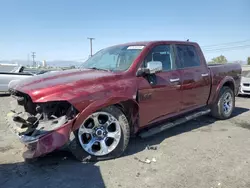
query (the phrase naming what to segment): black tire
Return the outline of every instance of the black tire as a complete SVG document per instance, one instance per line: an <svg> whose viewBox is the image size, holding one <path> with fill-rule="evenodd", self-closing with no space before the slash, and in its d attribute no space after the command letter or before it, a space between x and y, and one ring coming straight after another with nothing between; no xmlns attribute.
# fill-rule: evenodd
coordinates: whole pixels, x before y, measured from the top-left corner
<svg viewBox="0 0 250 188"><path fill-rule="evenodd" d="M226 86L224 86L221 90L219 94L218 98L215 103L215 104L212 105L211 112L212 116L218 119L220 119L222 120L230 118L235 107L235 95L232 89ZM223 101L228 92L229 93L230 93L232 97L232 107L229 113L226 114L223 109Z"/></svg>
<svg viewBox="0 0 250 188"><path fill-rule="evenodd" d="M107 107L100 110L98 111L106 112L112 114L119 122L121 130L121 136L120 140L118 144L114 150L108 154L103 156L96 156L92 155L87 152L82 148L77 135L78 135L78 130L74 132L74 136L70 139L69 148L72 153L76 158L78 160L82 162L94 162L104 160L113 159L121 156L124 152L128 145L130 137L130 127L127 119L123 112L118 108L117 107L112 105L112 106Z"/></svg>

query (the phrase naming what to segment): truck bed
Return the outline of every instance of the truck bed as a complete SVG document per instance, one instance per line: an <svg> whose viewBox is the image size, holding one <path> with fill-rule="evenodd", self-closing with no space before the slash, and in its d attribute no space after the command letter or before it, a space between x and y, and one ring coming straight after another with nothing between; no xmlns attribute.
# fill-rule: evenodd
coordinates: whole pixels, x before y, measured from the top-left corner
<svg viewBox="0 0 250 188"><path fill-rule="evenodd" d="M208 67L211 73L211 76L212 80L210 102L215 99L215 96L217 96L217 90L219 85L222 84L224 79L226 79L226 77L230 77L230 76L234 79L235 89L236 87L235 94L236 95L238 94L238 90L240 86L241 76L242 69L240 64L238 63L227 63L225 64L208 64Z"/></svg>

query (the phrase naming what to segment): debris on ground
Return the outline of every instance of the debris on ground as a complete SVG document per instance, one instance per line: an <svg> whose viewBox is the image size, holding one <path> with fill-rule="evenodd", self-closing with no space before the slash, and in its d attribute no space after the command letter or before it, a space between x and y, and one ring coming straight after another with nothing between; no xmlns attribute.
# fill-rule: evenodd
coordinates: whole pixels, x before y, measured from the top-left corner
<svg viewBox="0 0 250 188"><path fill-rule="evenodd" d="M146 158L145 161L145 163L150 164L152 162L150 160Z"/></svg>
<svg viewBox="0 0 250 188"><path fill-rule="evenodd" d="M156 162L156 158L152 158L152 162Z"/></svg>
<svg viewBox="0 0 250 188"><path fill-rule="evenodd" d="M136 157L134 157L134 159L139 161L140 162L147 164L150 164L151 162L152 161L147 158L144 160L142 160Z"/></svg>
<svg viewBox="0 0 250 188"><path fill-rule="evenodd" d="M136 157L134 157L134 159L139 161L140 162L147 164L150 164L152 162L156 162L156 158L152 158L152 160L151 160L147 158L144 160L142 160Z"/></svg>
<svg viewBox="0 0 250 188"><path fill-rule="evenodd" d="M147 149L150 150L157 150L157 146L151 146L147 145Z"/></svg>

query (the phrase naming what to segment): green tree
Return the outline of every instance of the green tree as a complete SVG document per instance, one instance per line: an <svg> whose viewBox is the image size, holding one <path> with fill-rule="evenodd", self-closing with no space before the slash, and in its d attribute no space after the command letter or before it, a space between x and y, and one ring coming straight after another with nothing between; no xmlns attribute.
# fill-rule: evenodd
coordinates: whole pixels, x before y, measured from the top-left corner
<svg viewBox="0 0 250 188"><path fill-rule="evenodd" d="M250 57L248 57L247 60L247 64L250 65Z"/></svg>
<svg viewBox="0 0 250 188"><path fill-rule="evenodd" d="M228 62L225 56L221 55L220 56L213 58L212 61L208 62L211 63L215 64L218 63L223 64Z"/></svg>

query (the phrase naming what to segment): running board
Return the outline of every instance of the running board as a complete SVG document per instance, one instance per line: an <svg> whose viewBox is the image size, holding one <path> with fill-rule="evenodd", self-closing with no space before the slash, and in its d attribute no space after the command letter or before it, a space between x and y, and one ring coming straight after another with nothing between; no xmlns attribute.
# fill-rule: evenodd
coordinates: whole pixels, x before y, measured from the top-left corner
<svg viewBox="0 0 250 188"><path fill-rule="evenodd" d="M173 127L186 122L196 118L210 113L211 110L209 109L205 109L207 110L204 110L187 115L176 120L172 122L171 122L161 125L151 128L150 129L139 134L140 137L143 138L149 137L156 134L161 132L165 130Z"/></svg>

